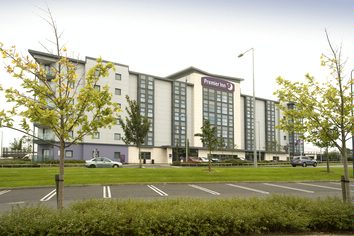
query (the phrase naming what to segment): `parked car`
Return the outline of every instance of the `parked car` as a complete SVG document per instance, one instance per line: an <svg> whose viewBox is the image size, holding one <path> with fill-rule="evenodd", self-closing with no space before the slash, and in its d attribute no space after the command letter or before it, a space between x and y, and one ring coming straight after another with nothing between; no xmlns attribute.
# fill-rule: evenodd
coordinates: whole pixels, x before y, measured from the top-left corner
<svg viewBox="0 0 354 236"><path fill-rule="evenodd" d="M197 157L188 157L188 162L196 163L200 163L202 161Z"/></svg>
<svg viewBox="0 0 354 236"><path fill-rule="evenodd" d="M205 162L203 163L209 162L208 158L204 157L199 157L198 160L199 158L200 162Z"/></svg>
<svg viewBox="0 0 354 236"><path fill-rule="evenodd" d="M85 166L89 168L102 168L106 167L111 168L116 168L121 167L124 165L120 162L116 161L112 161L111 159L104 157L96 157L85 161Z"/></svg>
<svg viewBox="0 0 354 236"><path fill-rule="evenodd" d="M294 168L295 167L299 165L300 166L307 167L305 166L311 165L315 167L317 166L317 161L307 156L296 156L291 160L291 164Z"/></svg>
<svg viewBox="0 0 354 236"><path fill-rule="evenodd" d="M220 162L219 158L214 158L216 157L212 158L211 157L211 161L215 163L216 162Z"/></svg>

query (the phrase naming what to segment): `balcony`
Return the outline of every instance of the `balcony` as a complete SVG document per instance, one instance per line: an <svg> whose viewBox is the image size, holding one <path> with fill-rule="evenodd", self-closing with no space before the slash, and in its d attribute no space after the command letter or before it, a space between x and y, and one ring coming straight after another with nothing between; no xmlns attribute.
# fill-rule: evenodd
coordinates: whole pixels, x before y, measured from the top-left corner
<svg viewBox="0 0 354 236"><path fill-rule="evenodd" d="M50 144L55 142L55 137L54 133L48 133L42 134L44 133L40 133L35 136L39 137L34 139L34 143L39 144L46 144L50 145Z"/></svg>

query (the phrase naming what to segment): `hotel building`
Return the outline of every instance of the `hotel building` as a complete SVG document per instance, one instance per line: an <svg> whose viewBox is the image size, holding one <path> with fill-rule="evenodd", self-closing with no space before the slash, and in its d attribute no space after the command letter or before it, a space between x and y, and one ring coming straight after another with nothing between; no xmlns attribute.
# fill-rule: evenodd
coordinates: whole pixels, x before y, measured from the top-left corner
<svg viewBox="0 0 354 236"><path fill-rule="evenodd" d="M113 62L115 70L97 86L108 84L113 97L114 102L118 102L122 108L121 117L125 118L126 114L125 108L127 104L125 97L127 95L140 104L141 114L145 115L151 122L151 126L142 149L142 158L146 159L146 163L172 163L173 161L186 158L186 148L189 157L206 157L208 152L201 142L200 137L193 135L201 132L201 127L204 119L208 119L212 125L217 126L217 136L223 139L225 146L212 153L222 159L238 158L252 160L255 142L258 160L286 160L291 151L295 151L295 145L294 133L291 141L288 134L275 128L282 116L276 105L278 101L256 98L256 107L253 107L253 97L241 93L240 84L244 79L234 77L214 74L192 67L180 71L165 77L156 76L130 70L128 66ZM118 124L109 129L101 129L92 136L87 136L79 143L70 147L65 150L65 159L71 159L86 160L92 158L94 153L127 163L138 163L138 149L131 145L126 145L122 139L124 134L122 129ZM59 148L42 141L46 140L55 142L55 138L50 129L35 123L35 133L40 139L36 140L38 159L59 159ZM37 51L29 50L29 52L35 60L46 68L55 65L57 58L53 55ZM85 60L74 60L77 64L77 74L83 77L96 62L96 58L86 57ZM253 109L256 109L256 117L253 117ZM254 127L253 119L256 119L256 127Z"/></svg>

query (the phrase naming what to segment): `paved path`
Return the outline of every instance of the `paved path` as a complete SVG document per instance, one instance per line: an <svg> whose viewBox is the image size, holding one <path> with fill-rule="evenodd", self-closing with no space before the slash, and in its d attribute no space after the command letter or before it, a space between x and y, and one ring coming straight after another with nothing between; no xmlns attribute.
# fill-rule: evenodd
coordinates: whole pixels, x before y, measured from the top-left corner
<svg viewBox="0 0 354 236"><path fill-rule="evenodd" d="M342 198L341 187L339 182L300 182L296 183L290 182L275 182L271 183L267 182L252 183L238 182L231 182L229 183L178 183L140 184L89 186L79 186L65 187L64 192L65 197L64 204L67 205L75 201L86 199L150 199L173 198L189 197L198 198L208 198L215 199L219 198L248 197L262 197L269 196L273 194L287 195L314 198L337 197ZM40 188L6 189L0 189L0 212L8 211L17 206L34 205L43 204L56 207L56 192L54 187L42 187ZM351 184L351 194L354 195L354 184Z"/></svg>

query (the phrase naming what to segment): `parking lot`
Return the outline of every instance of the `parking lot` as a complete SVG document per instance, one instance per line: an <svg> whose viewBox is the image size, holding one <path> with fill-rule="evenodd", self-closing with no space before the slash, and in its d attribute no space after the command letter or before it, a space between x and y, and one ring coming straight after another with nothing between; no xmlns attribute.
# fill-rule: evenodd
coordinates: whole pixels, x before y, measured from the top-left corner
<svg viewBox="0 0 354 236"><path fill-rule="evenodd" d="M274 194L298 196L312 198L337 197L341 198L341 187L339 182L308 182L288 183L282 182L266 183L252 183L235 183L186 183L146 184L87 186L71 186L65 187L64 192L65 199L63 204L67 205L71 202L86 199L152 199L175 198L187 197L196 198L221 198L244 197L264 197ZM38 188L6 189L0 189L0 211L3 212L9 210L15 206L44 204L55 207L56 205L56 192L54 187L42 187ZM351 193L354 193L354 185L350 184Z"/></svg>

